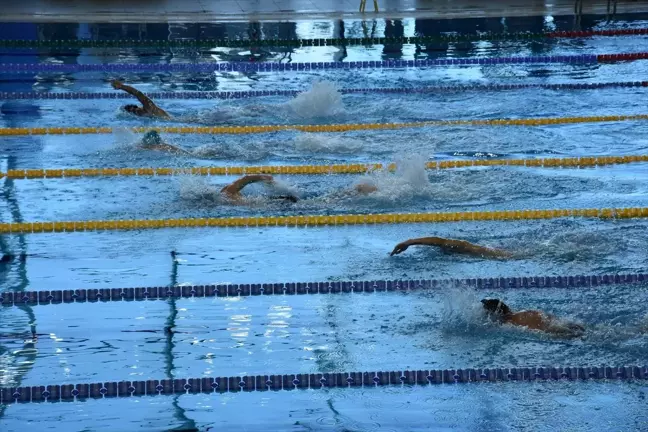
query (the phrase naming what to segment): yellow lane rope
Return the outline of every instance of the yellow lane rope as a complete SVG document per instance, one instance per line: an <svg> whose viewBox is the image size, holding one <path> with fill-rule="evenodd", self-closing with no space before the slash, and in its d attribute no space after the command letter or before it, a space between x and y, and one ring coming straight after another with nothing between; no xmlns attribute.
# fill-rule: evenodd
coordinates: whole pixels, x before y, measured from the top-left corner
<svg viewBox="0 0 648 432"><path fill-rule="evenodd" d="M512 119L456 120L441 120L400 123L337 124L331 125L273 125L251 126L170 126L150 128L144 127L135 127L129 129L139 134L153 130L164 133L191 134L241 134L264 133L294 130L305 132L341 132L361 130L383 130L433 126L534 126L575 123L613 122L620 121L648 120L648 113L639 115L599 116ZM45 135L108 134L113 132L113 128L109 127L37 127L33 128L0 128L0 136Z"/></svg>
<svg viewBox="0 0 648 432"><path fill-rule="evenodd" d="M64 178L76 177L149 176L196 175L234 175L257 174L347 174L363 173L384 168L393 171L397 168L396 164L371 163L367 164L304 165L282 166L239 166L175 168L85 168L63 169L16 169L10 170L6 173L0 173L0 178L5 177L16 179ZM628 155L626 156L603 156L560 158L517 159L452 160L426 163L426 168L431 170L469 167L492 166L516 166L553 168L558 167L579 168L640 162L648 162L648 155Z"/></svg>
<svg viewBox="0 0 648 432"><path fill-rule="evenodd" d="M550 219L566 217L577 217L611 219L642 218L648 217L648 208L605 208L601 209L569 209L535 210L485 211L465 212L348 215L316 216L260 216L186 219L142 220L115 220L52 222L0 223L0 234L15 233L70 232L132 230L189 227L193 228L204 227L248 227L271 226L328 226L378 224L423 223L463 221L496 221Z"/></svg>

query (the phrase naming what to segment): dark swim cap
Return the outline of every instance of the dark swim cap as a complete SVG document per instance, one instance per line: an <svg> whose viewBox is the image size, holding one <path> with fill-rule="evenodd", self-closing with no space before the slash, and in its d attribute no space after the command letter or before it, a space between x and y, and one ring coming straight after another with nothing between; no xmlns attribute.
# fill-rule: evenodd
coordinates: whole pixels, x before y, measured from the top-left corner
<svg viewBox="0 0 648 432"><path fill-rule="evenodd" d="M145 145L158 145L162 143L162 140L158 132L154 130L147 132L142 139L142 143Z"/></svg>
<svg viewBox="0 0 648 432"><path fill-rule="evenodd" d="M270 198L272 199L289 201L293 203L295 203L299 200L296 196L292 195L280 195L276 196L271 196Z"/></svg>
<svg viewBox="0 0 648 432"><path fill-rule="evenodd" d="M498 315L507 315L511 313L511 309L499 299L482 299L481 302L486 310L491 313Z"/></svg>

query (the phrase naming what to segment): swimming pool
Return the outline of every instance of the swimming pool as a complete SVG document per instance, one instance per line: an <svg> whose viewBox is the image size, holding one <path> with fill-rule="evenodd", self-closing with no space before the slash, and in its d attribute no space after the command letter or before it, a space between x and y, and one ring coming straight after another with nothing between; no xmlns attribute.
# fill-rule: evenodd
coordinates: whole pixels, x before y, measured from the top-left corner
<svg viewBox="0 0 648 432"><path fill-rule="evenodd" d="M3 387L150 379L383 370L646 364L646 305L645 283L580 288L478 289L464 287L397 293L243 297L1 307L0 378ZM165 140L193 152L185 157L140 149L130 126L161 126L159 121L135 118L120 111L126 100L4 100L0 128L111 126L114 134L3 136L2 173L9 169L227 166L399 162L397 173L278 176L285 189L303 198L293 205L266 200L261 187L251 187L250 206L227 205L211 193L234 179L228 176L90 177L51 179L3 179L2 221L11 222L445 212L532 209L648 207L646 162L593 168L480 167L449 170L424 170L426 161L645 154L646 121L611 122L541 126L449 126L312 134L290 131L267 134L162 134ZM27 259L1 263L2 291L318 281L378 280L637 273L646 272L646 221L640 220L563 219L303 227L199 228L101 232L45 233L1 236L3 253L27 253ZM335 88L420 88L440 85L582 83L645 80L646 61L595 64L535 64L255 73L129 72L122 75L101 72L2 74L0 92L112 92L109 79L122 79L144 91L195 91L302 90L301 96L214 100L159 99L158 104L177 118L168 125L226 125L400 123L427 120L558 117L646 114L645 87L562 90L539 89L340 94ZM5 430L60 428L84 430L153 430L225 427L229 430L519 430L642 430L648 423L645 411L646 382L560 382L509 383L237 393L121 398L70 403L10 404L0 411ZM289 48L78 48L2 49L2 63L100 64L105 63L177 63L256 60L306 62L461 57L608 54L642 51L647 36L636 36L435 44L423 48L405 44ZM358 21L147 27L146 38L238 37L261 31L265 38L361 37L371 30ZM519 308L537 308L588 324L586 338L563 341L530 332L487 325L479 312L479 298L496 295ZM376 23L375 35L404 36L442 32L571 30L571 16L474 21L399 20ZM523 257L510 261L492 261L413 248L395 258L388 255L398 241L427 235L458 238L518 252ZM38 30L51 39L131 39L143 26L45 25ZM648 28L647 18L637 14L607 24L601 16L582 20L583 28ZM361 197L339 192L362 180L377 184L379 192ZM26 342L31 328L42 335L36 343ZM173 324L178 332L170 337L161 329Z"/></svg>

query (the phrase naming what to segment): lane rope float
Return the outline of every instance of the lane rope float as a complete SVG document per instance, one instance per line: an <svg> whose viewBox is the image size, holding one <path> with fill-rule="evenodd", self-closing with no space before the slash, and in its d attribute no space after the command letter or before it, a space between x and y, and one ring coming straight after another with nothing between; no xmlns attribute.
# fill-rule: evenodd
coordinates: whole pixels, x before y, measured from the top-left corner
<svg viewBox="0 0 648 432"><path fill-rule="evenodd" d="M204 176L242 175L251 174L320 175L345 174L361 174L383 169L394 171L398 168L395 163L385 164L379 163L365 164L301 165L251 166L234 166L175 168L168 167L150 168L146 167L134 168L78 168L56 169L12 169L4 173L0 172L0 178L6 177L13 179L53 179L57 178L155 176L197 175ZM587 156L567 158L503 159L455 160L426 162L425 168L429 170L474 167L497 166L550 168L564 167L569 168L577 168L596 167L643 162L648 162L648 155L629 155L625 156Z"/></svg>
<svg viewBox="0 0 648 432"><path fill-rule="evenodd" d="M0 47L9 48L115 48L138 47L176 48L191 47L229 47L274 46L285 47L374 45L444 43L455 42L490 41L510 41L564 38L585 38L599 36L609 37L618 36L635 36L648 34L648 29L643 28L627 29L539 32L514 32L506 33L484 32L469 34L445 34L425 36L375 37L354 38L350 37L341 38L289 39L191 39L149 40L122 39L118 40L69 39L53 40L55 39L41 40L7 39L0 40Z"/></svg>
<svg viewBox="0 0 648 432"><path fill-rule="evenodd" d="M18 128L0 128L0 136L51 135L108 134L112 133L116 130L129 130L136 133L143 133L154 130L161 133L190 134L238 134L269 133L285 131L318 132L343 132L365 130L395 130L407 128L465 126L539 126L550 125L647 120L648 114L635 114L633 115L617 115L539 118L515 119L499 119L441 120L436 120L401 123L373 123L351 124L313 125L272 125L250 126L179 126L118 128L104 127L40 127Z"/></svg>
<svg viewBox="0 0 648 432"><path fill-rule="evenodd" d="M142 220L113 220L45 222L0 223L0 234L17 234L61 232L113 231L173 228L243 227L296 227L364 225L414 223L432 223L466 221L502 221L551 219L569 217L612 219L648 218L648 207L643 208L602 208L534 210L511 210L426 213L361 214L293 216L261 216L239 217Z"/></svg>
<svg viewBox="0 0 648 432"><path fill-rule="evenodd" d="M427 93L473 91L501 91L527 89L534 88L552 90L581 90L611 88L627 88L648 87L648 81L636 81L634 82L575 83L543 84L477 84L442 86L391 88L387 87L379 88L350 88L337 90L343 94L392 93ZM293 97L307 90L251 90L249 91L205 91L151 92L146 95L155 100L170 99L240 99L269 96L284 96ZM123 92L0 92L0 99L11 100L35 99L40 100L72 100L95 99L132 99L132 96Z"/></svg>
<svg viewBox="0 0 648 432"><path fill-rule="evenodd" d="M489 58L482 57L437 59L360 61L338 62L293 62L289 63L269 62L231 62L173 63L121 63L99 64L29 63L16 64L10 63L0 63L0 72L7 73L22 73L55 72L63 73L84 72L177 72L185 71L198 72L274 72L328 70L384 69L415 67L455 66L515 64L591 64L641 60L648 59L648 51L639 53L538 56L503 57Z"/></svg>
<svg viewBox="0 0 648 432"><path fill-rule="evenodd" d="M0 293L0 306L10 307L26 305L30 306L78 303L117 302L176 299L182 298L187 299L284 295L369 294L384 292L409 292L422 290L445 289L458 287L489 290L508 289L579 288L592 288L616 285L646 285L648 281L648 274L633 274L581 275L555 276L475 278L458 279L398 280L306 282L265 283L249 284L187 285L164 287L111 288L91 289L26 291L9 291Z"/></svg>
<svg viewBox="0 0 648 432"><path fill-rule="evenodd" d="M436 369L332 373L241 375L226 377L210 377L137 381L116 381L55 385L43 385L0 388L0 404L75 401L121 397L134 397L187 394L293 390L306 389L320 390L334 388L377 388L387 386L419 386L468 383L574 381L643 381L648 379L648 366L599 367L587 366L572 367L539 367Z"/></svg>

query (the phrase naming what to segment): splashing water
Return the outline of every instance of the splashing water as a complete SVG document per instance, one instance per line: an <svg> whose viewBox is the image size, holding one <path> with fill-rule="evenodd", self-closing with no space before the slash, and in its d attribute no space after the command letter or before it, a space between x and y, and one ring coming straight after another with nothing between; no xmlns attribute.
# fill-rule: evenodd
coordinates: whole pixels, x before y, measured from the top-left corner
<svg viewBox="0 0 648 432"><path fill-rule="evenodd" d="M270 185L266 185L271 195L289 195L299 197L300 195L296 187L290 184L285 181L280 179L274 178L274 182Z"/></svg>
<svg viewBox="0 0 648 432"><path fill-rule="evenodd" d="M191 151L194 156L205 159L234 160L257 161L262 160L268 156L269 152L264 150L258 143L251 143L247 146L243 146L238 144L231 144L208 144L197 147Z"/></svg>
<svg viewBox="0 0 648 432"><path fill-rule="evenodd" d="M475 290L465 286L463 287L452 287L442 290L441 296L443 303L441 326L443 330L449 333L466 332L473 332L484 328L486 324L485 316L480 300L481 298Z"/></svg>
<svg viewBox="0 0 648 432"><path fill-rule="evenodd" d="M333 136L322 134L316 134L305 133L296 136L294 141L295 149L302 152L316 153L343 154L354 153L363 149L363 144L361 141L347 138L342 138L338 136Z"/></svg>
<svg viewBox="0 0 648 432"><path fill-rule="evenodd" d="M355 182L354 187L365 184L374 186L378 189L369 196L384 201L398 201L411 199L415 197L430 196L430 185L425 166L428 157L421 155L412 155L405 157L396 160L397 170L393 173L387 170L381 170L375 171L359 179Z"/></svg>
<svg viewBox="0 0 648 432"><path fill-rule="evenodd" d="M114 127L112 133L116 148L123 149L132 148L137 146L141 139L139 135L133 132L129 129L124 127Z"/></svg>
<svg viewBox="0 0 648 432"><path fill-rule="evenodd" d="M179 182L180 193L180 197L185 200L192 201L217 201L220 197L220 189L209 183L205 177L192 175L182 175L177 177Z"/></svg>
<svg viewBox="0 0 648 432"><path fill-rule="evenodd" d="M293 115L302 118L316 118L332 116L343 112L344 108L341 94L333 83L328 81L317 81L312 85L311 89L296 96L294 99L287 103L288 108Z"/></svg>

